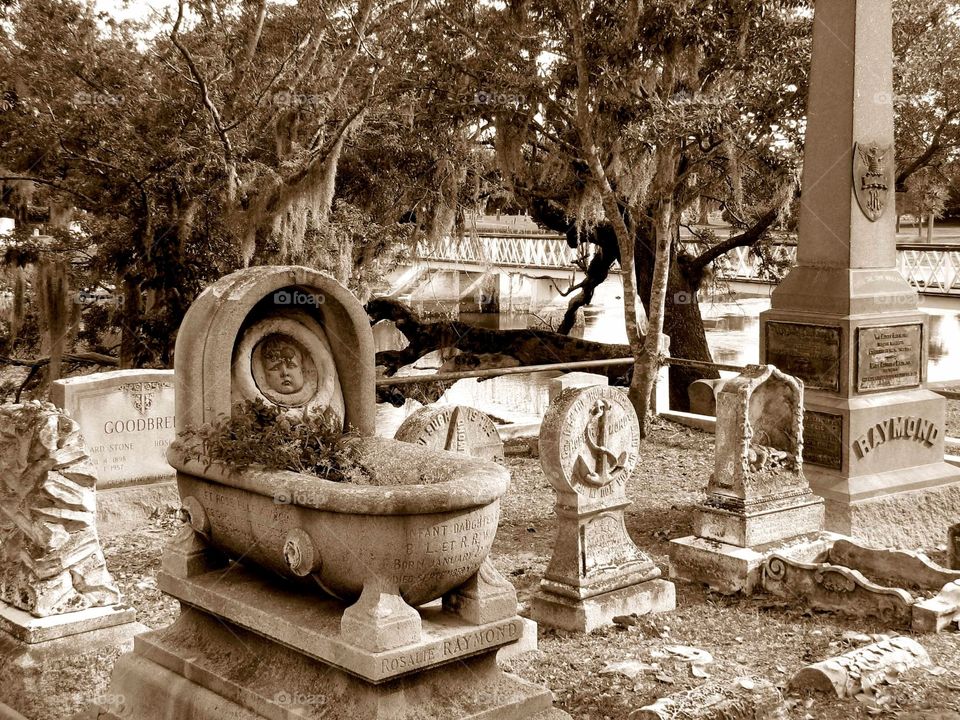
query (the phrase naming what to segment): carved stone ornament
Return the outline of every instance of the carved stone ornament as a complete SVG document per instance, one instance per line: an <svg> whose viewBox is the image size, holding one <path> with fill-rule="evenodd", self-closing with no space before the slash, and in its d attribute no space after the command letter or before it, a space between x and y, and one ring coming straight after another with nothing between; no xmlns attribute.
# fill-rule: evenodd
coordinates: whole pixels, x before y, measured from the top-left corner
<svg viewBox="0 0 960 720"><path fill-rule="evenodd" d="M854 191L861 210L870 221L875 222L881 218L889 204L893 183L893 144L883 147L876 143L866 144L856 143L854 147L853 170Z"/></svg>
<svg viewBox="0 0 960 720"><path fill-rule="evenodd" d="M0 406L0 580L0 599L38 618L120 602L120 594L106 567L96 528L96 474L81 438L78 424L51 404L35 402Z"/></svg>

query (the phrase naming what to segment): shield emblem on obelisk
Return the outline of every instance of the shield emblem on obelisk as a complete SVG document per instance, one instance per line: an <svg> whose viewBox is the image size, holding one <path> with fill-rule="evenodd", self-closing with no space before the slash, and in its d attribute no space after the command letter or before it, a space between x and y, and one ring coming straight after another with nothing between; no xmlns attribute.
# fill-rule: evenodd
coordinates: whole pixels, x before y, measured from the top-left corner
<svg viewBox="0 0 960 720"><path fill-rule="evenodd" d="M868 219L874 222L880 219L889 203L894 180L893 175L894 158L892 144L882 148L879 144L866 144L855 143L853 169L854 191L861 210Z"/></svg>

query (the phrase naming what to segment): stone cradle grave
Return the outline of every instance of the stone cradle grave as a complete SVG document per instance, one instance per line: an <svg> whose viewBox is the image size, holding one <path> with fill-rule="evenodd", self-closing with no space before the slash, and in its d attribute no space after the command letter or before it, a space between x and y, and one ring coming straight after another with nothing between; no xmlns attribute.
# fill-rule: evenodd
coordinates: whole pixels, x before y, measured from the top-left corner
<svg viewBox="0 0 960 720"><path fill-rule="evenodd" d="M135 621L135 611L122 603L121 595L106 565L96 527L97 477L76 422L51 404L36 402L0 406L0 502L4 510L0 519L0 637L0 707L6 705L29 717L64 718L81 707L71 707L58 686L61 672L69 670L79 681L94 685L97 669L91 658L109 651L117 654L128 649L134 635L147 629Z"/></svg>
<svg viewBox="0 0 960 720"><path fill-rule="evenodd" d="M831 536L823 532L823 500L812 493L803 473L803 387L796 379L770 366L749 366L741 375L726 382L718 395L714 470L707 486L705 500L694 509L694 535L670 541L670 576L706 584L723 593L752 592L759 580L762 563L774 552L803 559L813 559L828 546Z"/></svg>
<svg viewBox="0 0 960 720"><path fill-rule="evenodd" d="M493 462L374 436L375 408L374 342L368 319L359 300L331 277L305 267L253 267L228 275L206 289L190 307L178 334L175 358L178 427L199 427L233 411L241 399L271 403L293 417L312 411L339 418L367 482L337 482L299 473L206 462L202 446L182 437L169 450L187 523L164 551L158 585L184 608L172 625L139 636L134 651L118 660L107 696L127 698L121 712L99 704L99 720L135 720L178 716L185 707L194 720L322 717L328 720L452 720L483 717L559 720L570 716L553 707L550 691L504 672L496 665L497 651L520 640L523 630L514 587L500 575L488 557L497 529L500 499L509 486L509 471Z"/></svg>
<svg viewBox="0 0 960 720"><path fill-rule="evenodd" d="M669 611L675 608L675 585L663 579L654 562L634 544L626 529L624 511L629 505L625 487L638 460L639 428L636 414L625 393L615 387L599 386L566 390L557 397L544 418L540 435L540 458L544 473L556 491L557 534L552 558L538 590L530 603L529 614L537 623L572 631L586 632L611 623L615 616Z"/></svg>
<svg viewBox="0 0 960 720"><path fill-rule="evenodd" d="M825 529L883 546L924 547L942 544L942 517L960 517L960 468L944 461L945 399L926 388L929 318L919 307L918 294L897 269L894 126L892 19L891 0L838 2L817 0L815 12L796 264L772 292L770 309L760 314L760 358L804 382L805 471L814 492L825 499Z"/></svg>
<svg viewBox="0 0 960 720"><path fill-rule="evenodd" d="M58 380L51 384L51 402L77 421L98 476L98 523L102 534L110 534L131 529L157 511L174 510L179 506L174 483L175 472L166 459L166 451L175 438L174 379L172 370L118 370Z"/></svg>
<svg viewBox="0 0 960 720"><path fill-rule="evenodd" d="M774 554L768 559L762 569L762 586L766 592L788 599L804 607L833 612L854 618L871 618L916 632L940 632L960 624L960 571L941 567L919 552L875 548L844 538L833 540L826 552L810 563Z"/></svg>
<svg viewBox="0 0 960 720"><path fill-rule="evenodd" d="M435 450L458 452L485 459L502 461L504 457L504 447L496 426L487 414L475 408L459 405L433 405L416 411L401 424L394 436L396 440L418 445Z"/></svg>

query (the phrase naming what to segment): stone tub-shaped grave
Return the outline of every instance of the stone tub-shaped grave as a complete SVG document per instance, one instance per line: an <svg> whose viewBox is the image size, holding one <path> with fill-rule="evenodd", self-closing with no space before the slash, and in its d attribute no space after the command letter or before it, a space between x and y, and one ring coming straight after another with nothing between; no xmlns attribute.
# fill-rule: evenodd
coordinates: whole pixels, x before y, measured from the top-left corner
<svg viewBox="0 0 960 720"><path fill-rule="evenodd" d="M516 593L486 560L498 526L500 498L508 488L509 472L494 463L373 437L375 410L374 342L368 319L357 298L330 277L304 267L257 267L235 272L206 289L189 309L178 335L175 358L177 428L196 427L228 416L240 400L261 400L292 413L333 411L357 437L352 439L359 463L370 476L370 484L339 483L300 473L210 464L179 441L170 448L168 459L178 472L179 492L192 529L193 558L212 551L283 575L288 583L308 581L349 606L343 613L340 630L356 644L376 652L418 640L421 616L412 607L443 597L445 605L473 625L516 615ZM194 567L185 561L179 574L190 577Z"/></svg>

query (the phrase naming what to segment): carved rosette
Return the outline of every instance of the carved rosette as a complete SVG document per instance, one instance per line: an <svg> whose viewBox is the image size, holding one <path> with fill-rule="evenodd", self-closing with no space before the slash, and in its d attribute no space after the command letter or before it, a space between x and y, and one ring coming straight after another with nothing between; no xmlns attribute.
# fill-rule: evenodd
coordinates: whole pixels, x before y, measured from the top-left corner
<svg viewBox="0 0 960 720"><path fill-rule="evenodd" d="M30 402L0 407L0 504L4 508L0 520L0 599L39 618L119 602L120 594L107 569L97 534L95 497L96 473L83 444L77 423L49 403Z"/></svg>

